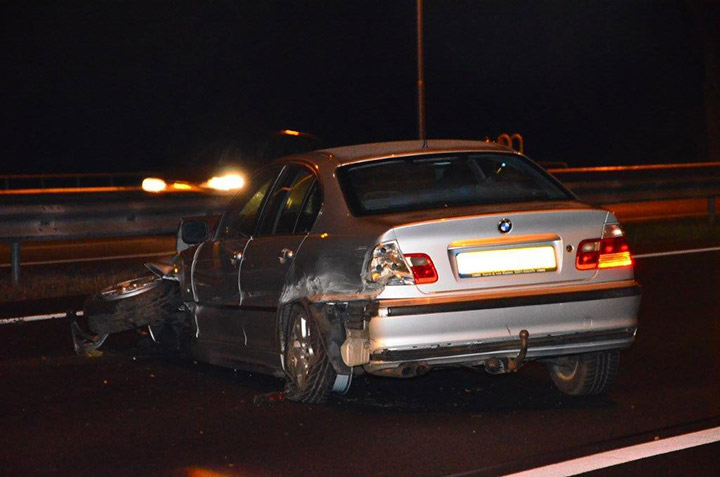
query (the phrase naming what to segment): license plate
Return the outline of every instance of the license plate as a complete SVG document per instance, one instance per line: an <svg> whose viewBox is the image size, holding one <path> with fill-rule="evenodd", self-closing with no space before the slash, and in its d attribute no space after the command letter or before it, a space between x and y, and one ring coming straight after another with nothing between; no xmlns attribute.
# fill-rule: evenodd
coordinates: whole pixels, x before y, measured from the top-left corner
<svg viewBox="0 0 720 477"><path fill-rule="evenodd" d="M557 270L557 266L555 252L553 246L535 246L529 247L461 252L456 255L456 261L459 275L461 278L519 274L546 272Z"/></svg>

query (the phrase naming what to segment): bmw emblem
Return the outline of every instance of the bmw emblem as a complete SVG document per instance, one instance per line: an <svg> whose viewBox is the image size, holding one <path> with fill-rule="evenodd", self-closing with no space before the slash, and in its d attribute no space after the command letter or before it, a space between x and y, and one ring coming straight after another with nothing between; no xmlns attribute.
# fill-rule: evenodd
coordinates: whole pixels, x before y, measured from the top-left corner
<svg viewBox="0 0 720 477"><path fill-rule="evenodd" d="M500 233L505 234L509 233L512 229L513 225L512 223L509 219L505 218L498 223L498 229Z"/></svg>

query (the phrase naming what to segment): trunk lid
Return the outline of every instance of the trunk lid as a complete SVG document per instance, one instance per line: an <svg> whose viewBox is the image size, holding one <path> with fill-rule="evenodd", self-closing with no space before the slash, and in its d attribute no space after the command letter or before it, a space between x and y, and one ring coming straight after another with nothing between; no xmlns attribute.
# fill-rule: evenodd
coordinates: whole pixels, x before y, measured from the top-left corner
<svg viewBox="0 0 720 477"><path fill-rule="evenodd" d="M582 271L575 268L576 248L582 240L601 237L607 215L606 211L580 207L565 209L554 209L512 210L422 221L395 225L392 231L403 254L425 254L432 258L439 279L433 283L416 285L420 291L427 294L492 288L566 283L588 280L595 276L596 270ZM500 231L500 222L511 229L504 233Z"/></svg>

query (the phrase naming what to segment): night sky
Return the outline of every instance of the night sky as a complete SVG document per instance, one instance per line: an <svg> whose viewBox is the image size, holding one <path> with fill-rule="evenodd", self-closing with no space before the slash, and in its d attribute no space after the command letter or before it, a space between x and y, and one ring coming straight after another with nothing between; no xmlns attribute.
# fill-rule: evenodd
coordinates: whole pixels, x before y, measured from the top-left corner
<svg viewBox="0 0 720 477"><path fill-rule="evenodd" d="M198 151L253 132L290 128L314 133L330 145L413 138L417 136L415 1L359 2L99 1L4 2L0 4L3 130L0 152L4 173L33 172L127 171L161 169L197 156ZM519 131L525 138L527 155L540 161L565 161L575 166L707 160L704 44L687 1L439 1L425 0L425 51L428 137L478 138Z"/></svg>

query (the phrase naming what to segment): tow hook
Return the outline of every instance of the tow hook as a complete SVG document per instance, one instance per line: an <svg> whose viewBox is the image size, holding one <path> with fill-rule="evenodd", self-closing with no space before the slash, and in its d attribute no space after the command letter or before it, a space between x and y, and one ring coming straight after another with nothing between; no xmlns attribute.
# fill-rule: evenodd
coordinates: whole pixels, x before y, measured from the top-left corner
<svg viewBox="0 0 720 477"><path fill-rule="evenodd" d="M516 358L512 358L508 360L508 364L507 368L508 372L516 372L524 363L527 352L529 333L527 330L524 329L520 331L519 335L521 343L520 344L520 350Z"/></svg>

